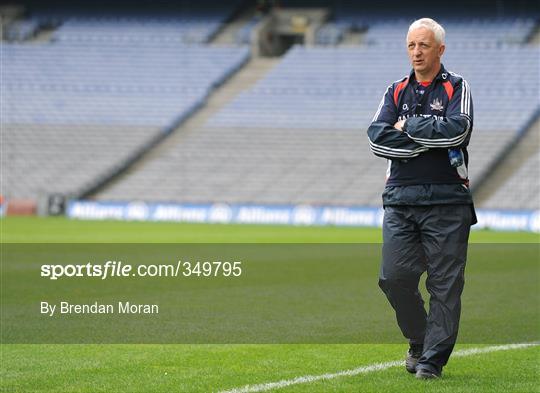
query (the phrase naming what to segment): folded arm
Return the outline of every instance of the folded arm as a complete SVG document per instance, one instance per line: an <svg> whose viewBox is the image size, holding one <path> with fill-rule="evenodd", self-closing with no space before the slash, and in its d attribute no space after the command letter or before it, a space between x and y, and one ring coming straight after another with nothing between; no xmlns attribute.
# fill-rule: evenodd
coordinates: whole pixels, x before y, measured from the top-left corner
<svg viewBox="0 0 540 393"><path fill-rule="evenodd" d="M397 121L398 115L396 106L393 100L392 84L388 88L380 103L379 107L367 132L369 138L371 150L375 155L389 159L408 159L416 157L423 152L428 151L427 147L415 141L403 132L394 126Z"/></svg>
<svg viewBox="0 0 540 393"><path fill-rule="evenodd" d="M457 86L446 110L446 115L442 120L435 117L412 117L407 119L403 126L403 131L409 138L427 148L446 148L467 146L469 140L472 127L473 118L472 113L472 100L468 84L463 78Z"/></svg>

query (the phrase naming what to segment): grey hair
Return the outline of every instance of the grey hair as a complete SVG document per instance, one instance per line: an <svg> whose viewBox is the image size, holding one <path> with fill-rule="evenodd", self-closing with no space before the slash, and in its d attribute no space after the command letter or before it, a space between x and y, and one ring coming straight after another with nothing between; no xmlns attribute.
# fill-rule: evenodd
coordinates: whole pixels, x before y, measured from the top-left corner
<svg viewBox="0 0 540 393"><path fill-rule="evenodd" d="M436 40L439 44L444 44L445 38L445 31L443 27L438 23L434 20L430 18L420 18L422 19L415 20L409 27L408 31L409 33L413 30L420 28L425 28L433 32Z"/></svg>

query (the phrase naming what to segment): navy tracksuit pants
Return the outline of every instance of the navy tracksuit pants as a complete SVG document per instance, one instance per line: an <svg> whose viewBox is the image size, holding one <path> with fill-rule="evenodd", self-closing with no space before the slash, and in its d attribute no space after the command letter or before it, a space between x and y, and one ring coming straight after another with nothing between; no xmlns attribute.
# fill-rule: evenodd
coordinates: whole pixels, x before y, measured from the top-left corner
<svg viewBox="0 0 540 393"><path fill-rule="evenodd" d="M386 295L396 314L398 324L403 334L411 344L423 344L423 353L417 367L439 372L448 360L457 338L461 308L461 296L464 284L464 272L466 261L468 240L472 217L471 205L433 205L431 206L386 206L383 224L383 255L379 280L379 285ZM425 309L423 300L418 288L420 276L427 270L426 286L430 296L428 313Z"/></svg>

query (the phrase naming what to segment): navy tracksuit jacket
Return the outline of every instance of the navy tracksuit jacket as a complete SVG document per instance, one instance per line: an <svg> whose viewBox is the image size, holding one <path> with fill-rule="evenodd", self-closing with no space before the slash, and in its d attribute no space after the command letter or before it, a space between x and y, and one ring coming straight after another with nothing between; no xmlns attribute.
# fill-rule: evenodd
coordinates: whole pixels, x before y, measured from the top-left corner
<svg viewBox="0 0 540 393"><path fill-rule="evenodd" d="M467 148L471 135L473 124L473 107L469 84L460 76L447 71L441 65L441 70L429 86L424 87L415 81L414 72L389 86L368 129L371 150L376 155L390 160L385 191L383 195L383 206L402 205L467 204L472 206L472 199L468 186L468 155ZM452 167L450 163L448 149L458 149L463 153L464 163L459 168ZM402 132L396 132L393 126L397 121L406 119ZM473 222L477 221L473 209Z"/></svg>

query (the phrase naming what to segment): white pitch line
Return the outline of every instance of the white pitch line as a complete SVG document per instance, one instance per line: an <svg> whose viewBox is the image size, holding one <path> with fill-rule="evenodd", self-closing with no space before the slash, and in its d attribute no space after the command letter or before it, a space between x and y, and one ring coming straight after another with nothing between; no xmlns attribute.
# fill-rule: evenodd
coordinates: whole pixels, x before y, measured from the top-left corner
<svg viewBox="0 0 540 393"><path fill-rule="evenodd" d="M398 360L387 362L374 364L334 373L329 373L318 375L312 375L302 376L291 379L253 385L248 385L219 392L222 393L254 393L267 391L287 387L293 385L309 383L324 380L328 380L343 377L352 376L385 370L390 368L404 365L404 360ZM466 349L457 351L453 353L452 357L463 357L493 352L524 348L539 345L536 341L532 343L524 343L512 344L484 347Z"/></svg>

